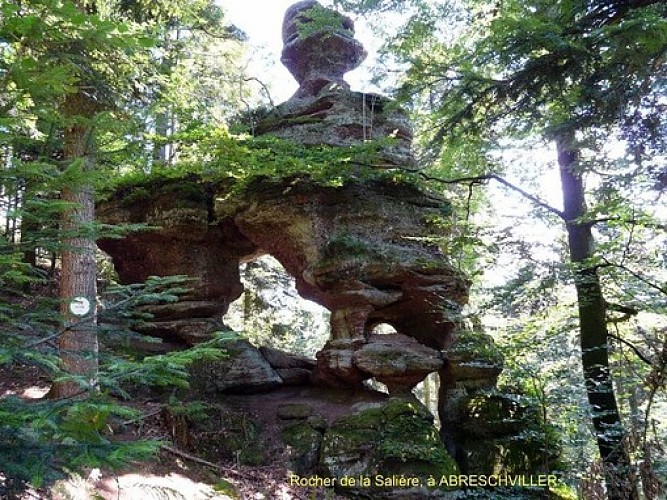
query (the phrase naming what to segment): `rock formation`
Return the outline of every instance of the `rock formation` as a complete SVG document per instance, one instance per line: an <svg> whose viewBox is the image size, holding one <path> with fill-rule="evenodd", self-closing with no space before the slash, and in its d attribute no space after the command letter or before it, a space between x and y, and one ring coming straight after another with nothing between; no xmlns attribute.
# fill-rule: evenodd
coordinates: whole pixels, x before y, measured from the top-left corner
<svg viewBox="0 0 667 500"><path fill-rule="evenodd" d="M228 181L205 181L193 175L175 179L161 179L119 190L98 206L98 216L108 224L144 223L152 228L117 239L101 239L98 246L111 255L122 282L135 284L152 275L186 275L194 279L191 290L181 302L148 308L155 318L142 332L187 346L208 338L222 327L222 315L242 291L238 265L266 253L273 255L295 279L299 294L331 310L331 337L314 361L267 349L258 350L240 339L227 346L232 358L193 368L193 380L202 392L253 393L280 387L283 392L305 384L359 391L370 377L386 384L391 395L403 398L365 408L334 422L324 422L322 416L299 407L279 409L278 419L286 422L282 435L295 469L306 474L316 469L335 477L377 471L422 475L458 470L435 433L431 418L409 392L430 373L438 372L442 380L439 407L442 440L463 469L479 461L490 471L521 426L506 426L501 436L480 423L474 410L483 408L494 422L517 410L510 400L491 394L503 363L489 336L461 329L460 312L467 299L469 283L431 238L435 230L442 239L448 235L446 225L432 226L434 220L446 221L450 214L450 203L410 183L376 176L367 180L350 178L339 186L323 185L305 173L284 178L257 177L236 190ZM352 21L309 0L297 3L287 11L283 28L283 61L301 85L293 97L266 116L256 131L308 145L348 146L372 139L383 139L372 165L376 168L416 169L411 149L412 132L404 114L384 97L351 91L342 76L366 57L362 45L354 39ZM386 335L372 333L377 324L390 324L397 333ZM497 453L480 454L490 438L498 445Z"/></svg>
<svg viewBox="0 0 667 500"><path fill-rule="evenodd" d="M202 185L194 178L171 181L153 181L149 183L150 191L140 185L118 191L112 200L98 205L98 217L108 224L144 223L159 230L135 232L121 239L99 239L98 246L113 257L113 263L122 283L141 283L151 276L165 276L178 275L189 276L192 280L188 285L190 291L177 302L149 308L156 318L140 331L181 345L192 345L209 338L213 332L222 328L221 318L226 312L230 303L240 296L243 291L239 276L239 260L241 256L252 254L256 249L255 245L241 235L231 221L213 221L209 208L212 187Z"/></svg>
<svg viewBox="0 0 667 500"><path fill-rule="evenodd" d="M322 440L320 467L325 475L340 480L345 477L360 478L365 477L369 479L367 485L358 481L340 489L356 497L365 498L388 498L403 499L428 498L445 498L443 488L427 488L428 478L440 478L460 473L458 467L442 445L433 426L433 417L423 405L403 399L391 399L383 403L357 405L351 414L336 421L325 433ZM402 484L390 484L402 476L411 480Z"/></svg>
<svg viewBox="0 0 667 500"><path fill-rule="evenodd" d="M310 145L324 144L338 146L346 146L372 140L382 141L383 145L373 162L380 167L417 168L412 151L412 128L406 116L391 100L377 94L351 91L342 76L357 67L367 55L360 42L354 39L354 25L351 19L321 6L315 0L308 0L297 3L287 11L283 25L283 43L282 61L294 76L300 86L292 98L271 111L257 126L257 132L261 134L268 133L275 136Z"/></svg>
<svg viewBox="0 0 667 500"><path fill-rule="evenodd" d="M314 382L335 386L350 387L360 386L362 381L373 378L386 385L390 393L396 395L406 395L430 373L438 371L444 364L440 351L428 347L411 337L399 334L378 335L374 334L365 339L331 339L318 354L318 363L314 376Z"/></svg>
<svg viewBox="0 0 667 500"><path fill-rule="evenodd" d="M283 23L282 32L283 47L281 60L300 85L295 97L317 96L325 86L337 85L346 88L350 88L343 78L344 74L356 68L365 58L367 54L362 44L354 38L354 24L351 19L336 12L322 7L314 0L305 0L292 5L286 12Z"/></svg>

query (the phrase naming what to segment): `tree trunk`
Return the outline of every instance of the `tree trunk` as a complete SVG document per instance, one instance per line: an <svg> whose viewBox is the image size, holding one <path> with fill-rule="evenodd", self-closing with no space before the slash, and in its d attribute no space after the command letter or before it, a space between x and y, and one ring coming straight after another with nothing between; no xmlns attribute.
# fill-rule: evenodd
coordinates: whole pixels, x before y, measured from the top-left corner
<svg viewBox="0 0 667 500"><path fill-rule="evenodd" d="M59 295L61 302L61 313L64 320L63 330L58 340L61 369L78 379L55 382L49 396L57 398L74 397L88 393L96 386L98 362L98 353L96 303L96 275L95 242L92 236L86 234L86 230L94 221L94 191L85 178L85 174L92 166L90 147L91 126L87 122L95 114L94 104L82 93L67 95L62 110L65 118L74 122L68 125L64 132L64 157L70 162L82 161L84 175L62 191L61 199L73 205L62 215L61 226L63 237L62 263ZM79 307L72 306L73 302L78 302ZM86 311L85 300L90 305Z"/></svg>
<svg viewBox="0 0 667 500"><path fill-rule="evenodd" d="M596 267L590 262L594 255L594 241L591 223L584 220L587 213L584 182L578 164L578 150L574 145L574 134L568 131L556 139L563 196L564 214L567 227L568 243L577 294L582 355L582 364L588 399L592 413L592 421L603 466L608 498L612 500L633 500L638 498L636 475L625 446L625 435L616 401L609 364L609 351L605 301Z"/></svg>

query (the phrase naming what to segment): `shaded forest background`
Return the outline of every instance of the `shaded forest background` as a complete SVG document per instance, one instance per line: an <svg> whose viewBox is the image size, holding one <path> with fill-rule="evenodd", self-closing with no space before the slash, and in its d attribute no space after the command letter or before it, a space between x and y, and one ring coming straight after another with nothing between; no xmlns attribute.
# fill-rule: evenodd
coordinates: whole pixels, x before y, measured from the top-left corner
<svg viewBox="0 0 667 500"><path fill-rule="evenodd" d="M473 296L462 320L493 335L507 359L503 383L533 399L561 438L563 480L584 498L659 498L665 492L667 423L667 176L666 137L667 4L654 0L456 2L370 0L334 3L361 16L386 16L388 23L374 23L385 43L375 81L412 114L423 185L446 195L455 206L450 236L432 238L473 281ZM138 323L149 320L140 306L175 299L189 286L181 277L153 279L141 286L119 286L109 261L93 247L96 238L138 229L104 226L94 221L94 201L120 184L156 172L175 177L211 164L208 145L216 141L251 141L257 116L270 105L270 84L246 72L247 38L226 21L222 9L211 2L3 0L0 6L0 295L0 362L5 366L37 366L52 386L48 398L29 402L10 394L0 394L0 491L20 491L29 483L38 487L73 471L102 465L112 467L153 456L160 442L116 443L104 435L110 421L140 418L126 403L128 384L184 386L188 363L196 358L224 356L213 341L187 351L144 358L122 348ZM257 342L312 356L326 339L324 312L300 302L287 276L274 261L250 262L243 271L246 292L224 320ZM269 165L244 165L243 147L228 148L229 156L217 165L216 175L244 179L277 173ZM68 309L72 297L88 297L92 312L79 318ZM286 147L277 163L293 164Z"/></svg>

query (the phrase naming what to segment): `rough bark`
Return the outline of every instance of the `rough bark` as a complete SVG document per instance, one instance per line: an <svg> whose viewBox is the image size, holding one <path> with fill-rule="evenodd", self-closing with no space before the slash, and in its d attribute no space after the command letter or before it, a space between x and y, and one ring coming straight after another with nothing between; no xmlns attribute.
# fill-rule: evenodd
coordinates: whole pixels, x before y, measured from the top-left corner
<svg viewBox="0 0 667 500"><path fill-rule="evenodd" d="M94 238L85 234L85 228L94 222L94 195L92 187L84 181L77 181L62 190L61 198L72 205L62 216L61 225L63 244L60 287L61 313L64 320L62 332L58 339L58 344L61 367L65 372L81 379L60 381L53 385L50 396L56 398L74 397L85 394L96 386L98 359L98 351L96 307L96 267ZM92 157L89 146L91 130L85 119L94 115L93 103L81 92L67 96L61 110L65 118L74 121L64 131L64 157L70 162L82 161L84 170L92 168ZM70 309L70 305L75 297L85 297L90 303L90 312L83 316L75 316Z"/></svg>
<svg viewBox="0 0 667 500"><path fill-rule="evenodd" d="M556 141L563 196L563 212L567 227L569 253L572 262L578 302L582 364L587 394L592 413L592 421L603 466L608 498L612 500L632 500L638 498L636 478L624 441L625 434L615 397L609 363L608 333L606 319L606 305L597 269L590 261L594 256L595 245L591 223L584 220L587 213L584 180L578 168L578 150L574 144L574 133L563 133Z"/></svg>

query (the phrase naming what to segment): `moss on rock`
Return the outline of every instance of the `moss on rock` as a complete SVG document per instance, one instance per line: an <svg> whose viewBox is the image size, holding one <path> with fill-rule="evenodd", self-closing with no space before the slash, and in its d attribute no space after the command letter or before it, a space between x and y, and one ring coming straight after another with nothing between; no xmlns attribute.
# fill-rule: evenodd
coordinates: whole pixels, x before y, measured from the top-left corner
<svg viewBox="0 0 667 500"><path fill-rule="evenodd" d="M462 431L464 447L467 451L469 462L475 464L479 474L529 474L549 472L557 467L560 447L558 438L553 428L543 422L536 407L526 398L519 395L492 391L471 396L462 402Z"/></svg>
<svg viewBox="0 0 667 500"><path fill-rule="evenodd" d="M346 416L336 421L324 435L320 457L320 465L325 475L337 478L356 476L375 477L381 475L388 477L394 475L419 478L422 486L426 486L428 476L432 475L436 477L458 473L457 465L448 454L433 425L433 417L423 405L417 401L393 398L386 403L363 409L355 414ZM372 494L378 498L390 492L386 488L373 484L356 493L355 488L348 488L347 493Z"/></svg>
<svg viewBox="0 0 667 500"><path fill-rule="evenodd" d="M281 438L288 447L288 453L293 471L301 476L312 472L315 468L317 464L322 440L322 433L312 427L308 421L298 421L284 427L281 434Z"/></svg>

